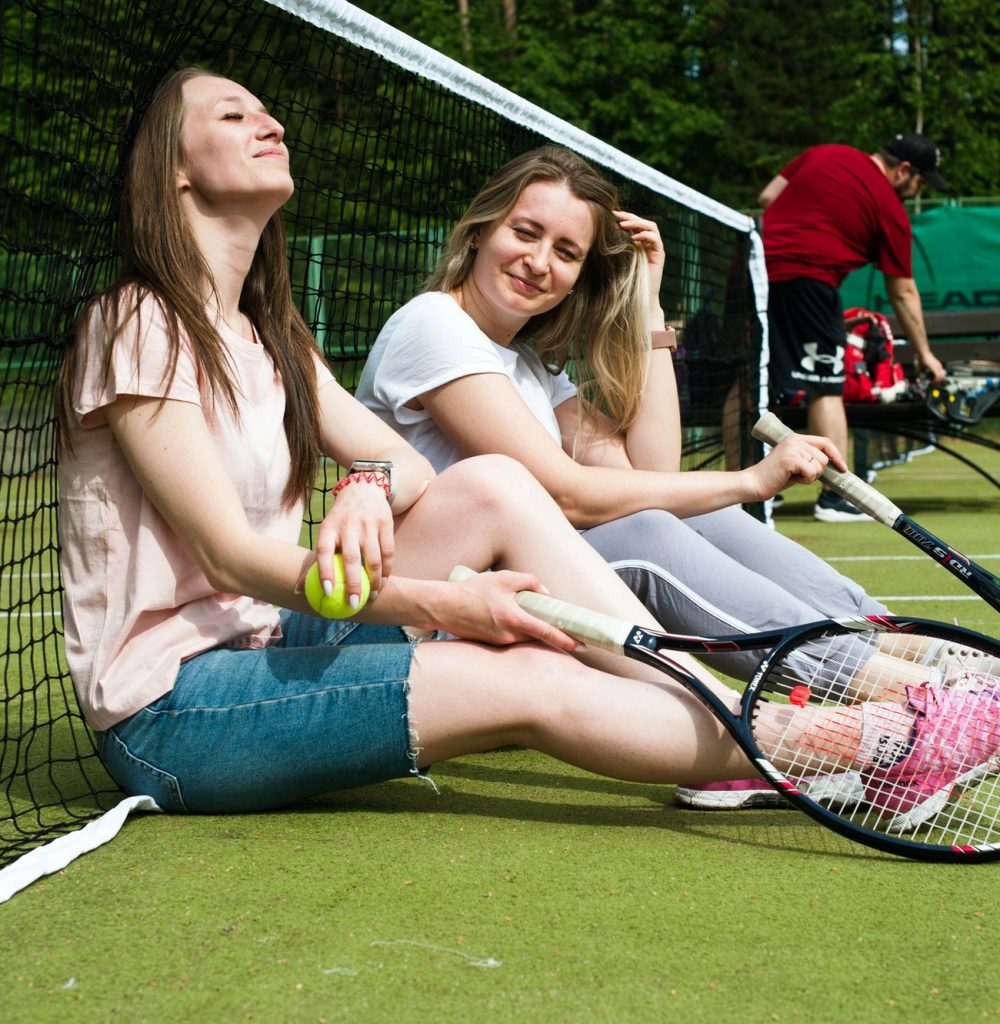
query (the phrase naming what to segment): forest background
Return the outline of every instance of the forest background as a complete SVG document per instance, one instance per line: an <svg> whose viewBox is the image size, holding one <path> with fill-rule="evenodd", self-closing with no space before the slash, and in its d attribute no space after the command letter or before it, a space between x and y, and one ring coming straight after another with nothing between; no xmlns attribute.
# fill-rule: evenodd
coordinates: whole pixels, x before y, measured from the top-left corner
<svg viewBox="0 0 1000 1024"><path fill-rule="evenodd" d="M1000 193L1000 6L993 0L354 0L357 6L560 117L672 177L737 209L754 210L759 191L798 151L821 142L841 142L872 152L898 131L919 131L931 137L942 149L942 169L954 196L987 197Z"/></svg>

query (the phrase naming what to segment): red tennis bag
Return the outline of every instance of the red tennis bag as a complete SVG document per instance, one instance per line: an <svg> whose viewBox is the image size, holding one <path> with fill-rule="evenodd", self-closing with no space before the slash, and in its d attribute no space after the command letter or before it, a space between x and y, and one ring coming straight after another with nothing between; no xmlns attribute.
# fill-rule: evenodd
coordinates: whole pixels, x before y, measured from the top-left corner
<svg viewBox="0 0 1000 1024"><path fill-rule="evenodd" d="M843 397L845 402L893 402L906 391L907 385L903 368L894 358L894 339L888 319L882 314L856 307L844 311L845 325L847 329L845 351L845 383Z"/></svg>

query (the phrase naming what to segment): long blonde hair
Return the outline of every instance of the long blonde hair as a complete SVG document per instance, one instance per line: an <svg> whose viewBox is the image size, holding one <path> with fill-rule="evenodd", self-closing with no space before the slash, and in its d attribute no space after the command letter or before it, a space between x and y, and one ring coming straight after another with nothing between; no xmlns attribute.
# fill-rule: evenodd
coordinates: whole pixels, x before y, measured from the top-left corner
<svg viewBox="0 0 1000 1024"><path fill-rule="evenodd" d="M181 156L184 83L201 76L221 77L194 66L174 72L158 87L142 117L127 160L122 191L118 226L122 268L116 283L89 302L77 324L76 341L68 349L61 369L57 412L62 443L68 447L82 346L107 341L104 356L105 373L109 372L113 344L135 318L137 331L140 306L151 295L159 305L167 323L169 355L166 377L169 384L176 370L182 331L189 342L210 395L236 412L236 397L225 348L206 308L206 295L215 291L212 271L201 254L182 210L176 185ZM312 487L319 464L319 411L314 360L318 352L313 336L292 301L285 234L279 210L266 225L241 292L240 308L254 323L259 339L280 373L286 397L284 426L291 457L291 471L284 498L291 504Z"/></svg>
<svg viewBox="0 0 1000 1024"><path fill-rule="evenodd" d="M593 406L601 407L622 429L629 425L635 416L645 381L650 343L648 324L648 277L644 257L611 213L619 207L617 192L586 160L563 147L548 145L519 155L502 167L480 190L452 231L438 263L427 282L425 290L455 291L470 274L475 257L474 238L483 228L509 213L526 187L540 181L564 184L573 195L592 206L595 236L573 291L556 307L529 320L516 337L530 341L544 362L561 369L571 362L582 394Z"/></svg>

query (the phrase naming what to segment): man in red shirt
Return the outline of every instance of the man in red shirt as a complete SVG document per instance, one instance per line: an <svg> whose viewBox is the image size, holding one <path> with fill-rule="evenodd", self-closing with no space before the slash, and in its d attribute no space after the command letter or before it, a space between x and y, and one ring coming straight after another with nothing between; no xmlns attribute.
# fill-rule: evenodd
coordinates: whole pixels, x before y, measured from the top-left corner
<svg viewBox="0 0 1000 1024"><path fill-rule="evenodd" d="M848 427L843 403L845 331L838 288L849 272L872 262L884 273L887 292L904 335L912 345L922 366L937 380L944 377L944 369L929 347L920 298L912 274L912 229L902 201L916 197L925 182L940 190L946 186L938 171L939 151L933 142L921 134L898 134L873 155L844 145L821 145L808 149L789 163L763 190L758 200L763 209L763 237L769 282L770 368L772 394L777 401L789 401L798 396L808 399L808 430L830 438L843 452L847 449ZM869 518L839 496L823 490L813 514L823 521L861 521Z"/></svg>

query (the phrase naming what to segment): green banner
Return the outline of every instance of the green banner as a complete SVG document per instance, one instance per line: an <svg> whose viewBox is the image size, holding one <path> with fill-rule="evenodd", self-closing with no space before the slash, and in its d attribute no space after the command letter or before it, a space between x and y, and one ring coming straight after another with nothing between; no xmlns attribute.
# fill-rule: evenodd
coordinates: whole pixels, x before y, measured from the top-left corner
<svg viewBox="0 0 1000 1024"><path fill-rule="evenodd" d="M913 216L913 270L925 313L982 312L1000 309L1000 207L981 206L973 207L940 206ZM892 312L881 273L869 265L849 275L840 289L844 308L859 306L887 314Z"/></svg>

